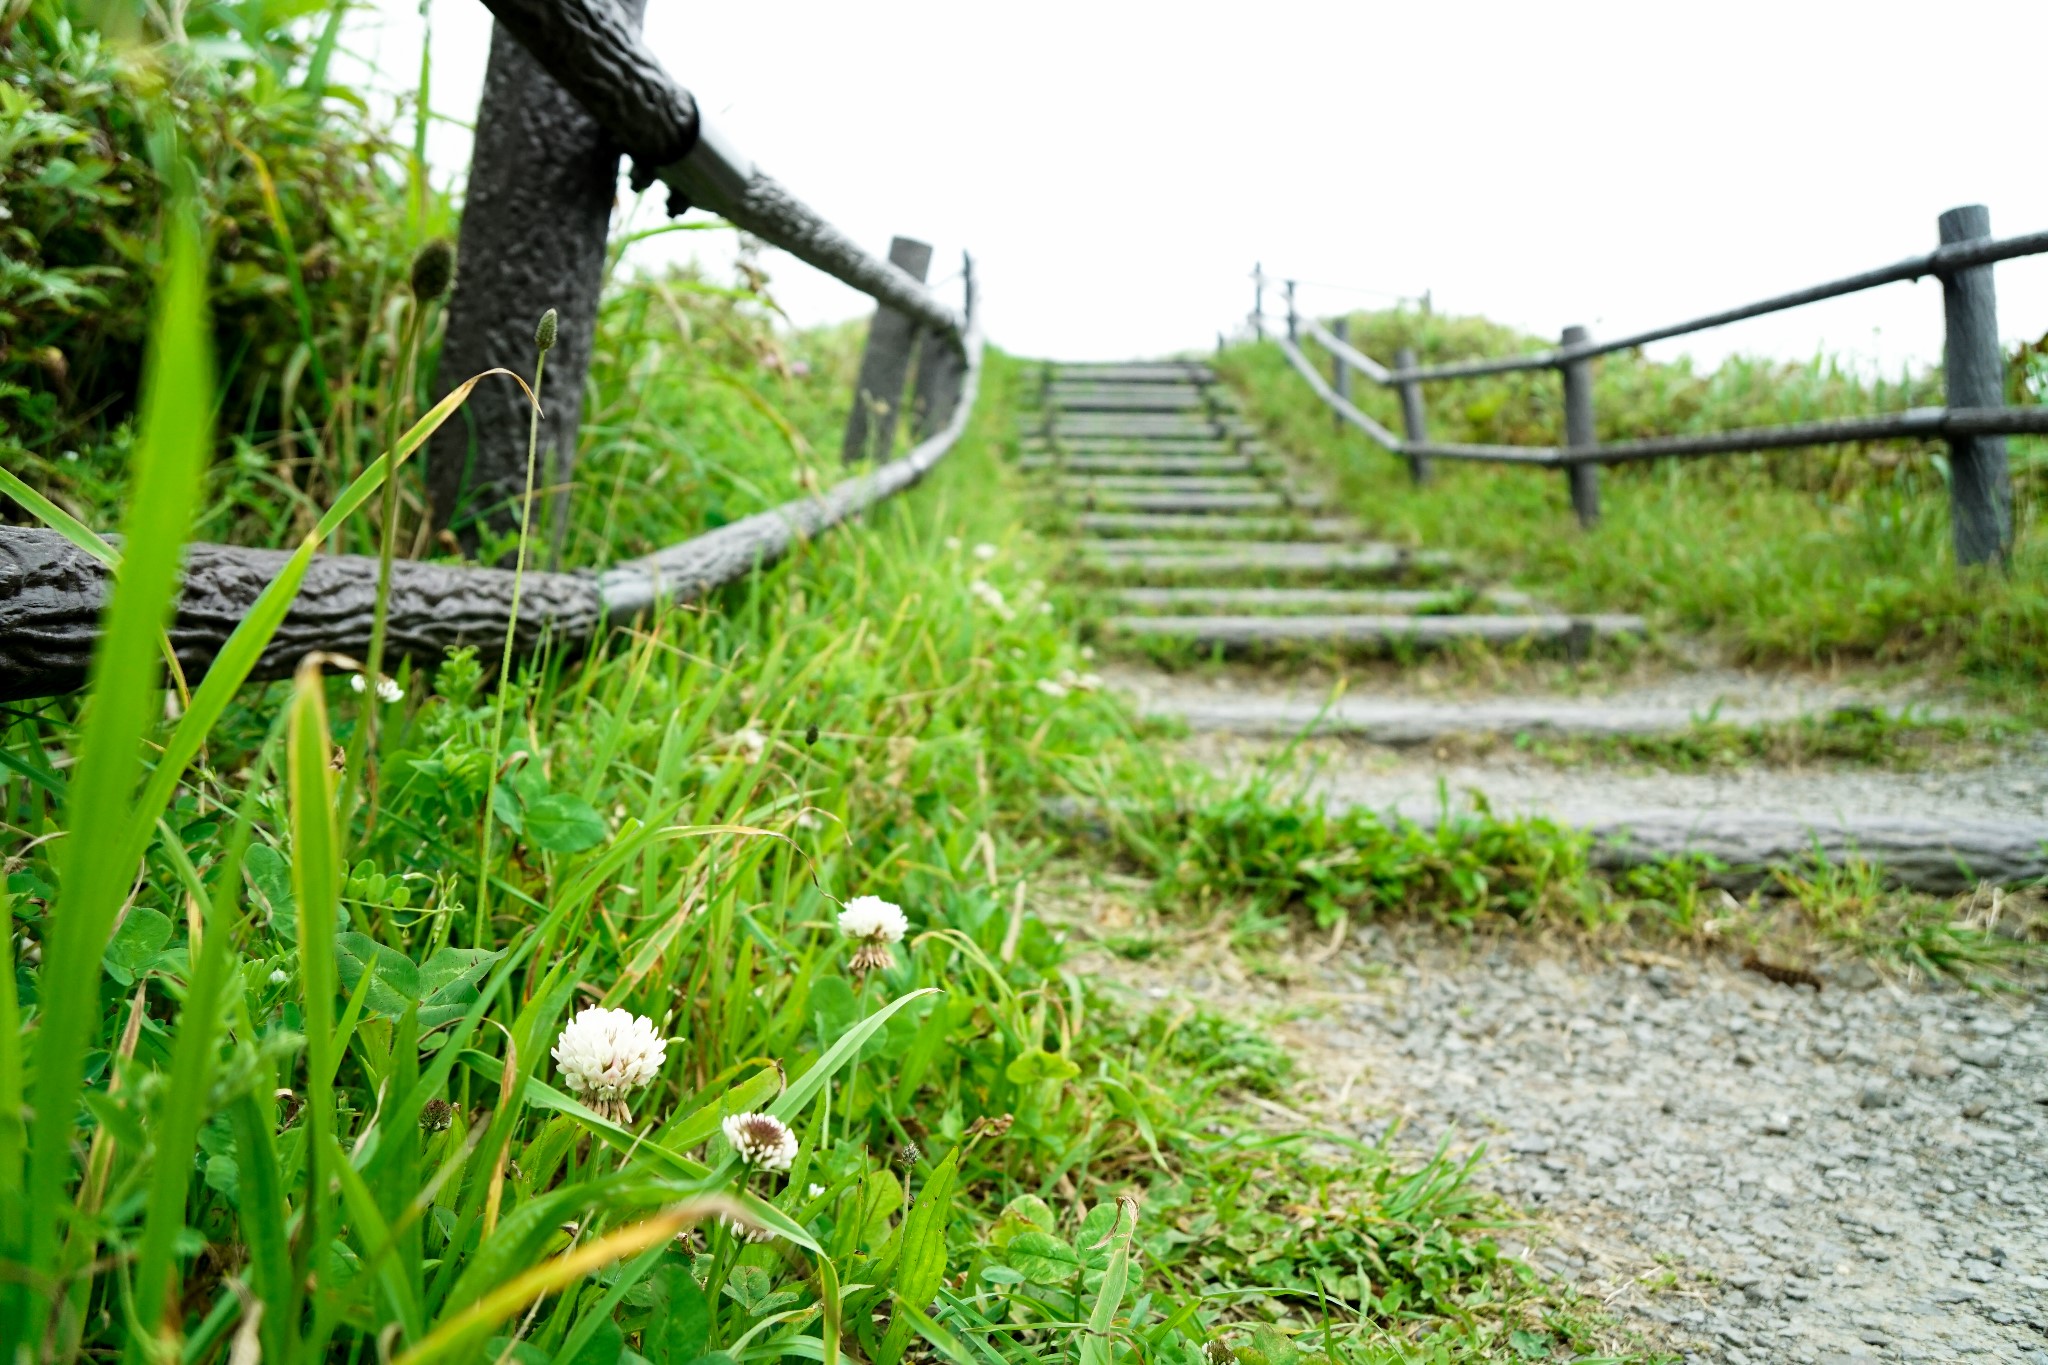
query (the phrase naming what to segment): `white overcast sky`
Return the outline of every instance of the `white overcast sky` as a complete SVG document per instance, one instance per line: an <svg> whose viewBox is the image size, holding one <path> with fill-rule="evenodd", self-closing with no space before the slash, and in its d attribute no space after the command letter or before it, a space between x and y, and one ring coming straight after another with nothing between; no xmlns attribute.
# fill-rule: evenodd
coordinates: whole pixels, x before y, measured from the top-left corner
<svg viewBox="0 0 2048 1365"><path fill-rule="evenodd" d="M962 247L975 253L990 337L1014 353L1081 359L1145 356L1210 345L1248 310L1252 263L1305 280L1303 306L1323 313L1384 302L1372 293L1432 294L1439 310L1481 313L1547 336L1574 322L1608 335L1674 321L1928 250L1942 209L1985 202L1998 236L2048 227L2048 5L2039 0L1648 3L1352 3L1168 4L1050 0L1019 6L793 0L774 5L649 3L648 44L742 150L855 238L880 253L895 232L936 244L935 278L952 274ZM1823 349L1887 367L1939 358L1940 289L1902 284L1658 346L1712 363L1734 350L1803 359ZM467 123L481 87L491 20L480 0L431 0L434 111ZM416 0L377 0L356 18L349 45L377 66L384 89L411 85L421 35ZM2048 257L1997 266L2000 331L2010 340L2048 332ZM865 313L864 299L784 256L771 264L781 302L803 324ZM468 133L444 123L432 142L437 181L459 181L467 168ZM719 236L675 233L635 250L716 254Z"/></svg>

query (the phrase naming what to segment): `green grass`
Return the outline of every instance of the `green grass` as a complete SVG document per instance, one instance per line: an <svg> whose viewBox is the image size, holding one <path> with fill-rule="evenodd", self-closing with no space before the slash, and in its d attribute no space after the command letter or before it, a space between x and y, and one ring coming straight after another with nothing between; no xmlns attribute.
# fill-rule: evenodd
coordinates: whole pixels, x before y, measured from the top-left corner
<svg viewBox="0 0 2048 1365"><path fill-rule="evenodd" d="M375 700L310 658L290 683L237 689L289 595L290 573L175 716L159 706L158 639L178 547L206 517L207 312L189 249L158 294L161 343L139 429L118 589L89 695L11 709L4 737L7 925L0 1031L0 1357L285 1361L872 1359L1169 1361L1496 1359L1516 1340L1607 1341L1597 1315L1557 1311L1491 1238L1510 1215L1472 1187L1468 1161L1265 1127L1237 1096L1287 1084L1271 1045L1240 1025L1126 1014L1066 969L1063 941L1030 911L1030 887L1057 848L1041 803L1150 764L1123 708L1094 690L1040 686L1087 665L1044 581L1057 551L1016 532L992 432L1009 430L1020 370L993 354L974 434L925 487L694 609L663 613L593 654L523 660L502 690L474 652L401 677L354 784L334 758L356 748ZM840 418L821 395L847 377L847 338L778 335L739 299L622 280L610 299L571 543L581 559L667 540L793 492ZM569 1015L594 1002L648 1016L670 1046L627 1118L579 1104L548 1054ZM853 973L836 905L864 893L900 902L913 930L882 971ZM736 1166L718 1120L754 1108L788 1120L800 1151L786 1177ZM398 460L371 459L302 540L296 565L347 530L367 546L375 494ZM817 388L741 354L770 342L817 355ZM743 1242L719 1219L736 1213L781 1235Z"/></svg>
<svg viewBox="0 0 2048 1365"><path fill-rule="evenodd" d="M1710 637L1736 662L1797 667L1873 666L1961 680L1989 700L2038 717L2048 669L2048 543L2037 533L2048 442L2014 438L2016 550L2010 574L1957 573L1952 558L1941 447L1929 444L1854 446L1649 464L1602 471L1602 525L1582 534L1572 517L1562 476L1553 472L1437 461L1430 486L1413 488L1404 465L1350 430L1336 431L1329 413L1272 345L1238 345L1217 364L1277 448L1335 471L1344 499L1371 528L1398 542L1456 551L1473 572L1505 578L1568 610L1641 611L1662 631ZM1734 359L1708 375L1624 352L1595 363L1596 414L1602 439L1701 431L1877 412L1940 401L1938 375L1910 374L1892 382L1872 381L1825 360L1802 366ZM1536 372L1427 385L1429 436L1446 441L1556 443L1561 409L1554 375ZM1379 359L1412 344L1426 363L1539 348L1544 343L1483 321L1397 311L1353 316L1354 344ZM2036 348L2013 363L2013 401L2037 401L2047 384ZM1353 387L1365 411L1398 429L1397 398L1362 380Z"/></svg>

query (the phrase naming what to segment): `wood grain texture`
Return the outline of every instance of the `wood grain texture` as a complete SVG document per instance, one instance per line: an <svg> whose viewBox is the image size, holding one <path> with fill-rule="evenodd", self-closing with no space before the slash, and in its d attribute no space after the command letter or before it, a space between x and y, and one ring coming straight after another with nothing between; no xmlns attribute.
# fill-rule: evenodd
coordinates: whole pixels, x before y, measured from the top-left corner
<svg viewBox="0 0 2048 1365"><path fill-rule="evenodd" d="M501 21L494 28L459 237L458 272L436 378L436 397L473 375L498 366L530 378L536 364L535 325L549 307L558 313L558 338L545 366L536 486L555 488L553 524L559 529L550 559L558 562L603 273L607 233L617 189L620 146ZM531 409L523 390L509 378L494 375L478 386L462 409L432 439L427 454L427 478L436 519L472 551L483 529L516 530L526 471ZM605 22L631 23L635 45L643 0L603 6ZM543 6L582 14L580 6Z"/></svg>
<svg viewBox="0 0 2048 1365"><path fill-rule="evenodd" d="M84 686L110 578L104 566L53 531L0 527L0 700L48 696ZM513 574L505 570L443 566L402 561L394 565L387 656L431 663L454 647L502 642L510 605ZM306 653L319 649L362 657L368 651L378 565L374 556L322 556L314 558L295 604L251 676L262 679L286 677ZM188 550L181 597L170 636L189 681L198 682L229 635L290 557L284 552L197 544ZM521 590L520 649L532 650L547 636L571 642L595 633L605 613L594 577L528 572Z"/></svg>
<svg viewBox="0 0 2048 1365"><path fill-rule="evenodd" d="M640 14L644 0L625 9L619 0L484 0L497 22L537 59L558 86L567 92L645 169L680 162L697 143L700 116L693 96L671 77L640 39Z"/></svg>

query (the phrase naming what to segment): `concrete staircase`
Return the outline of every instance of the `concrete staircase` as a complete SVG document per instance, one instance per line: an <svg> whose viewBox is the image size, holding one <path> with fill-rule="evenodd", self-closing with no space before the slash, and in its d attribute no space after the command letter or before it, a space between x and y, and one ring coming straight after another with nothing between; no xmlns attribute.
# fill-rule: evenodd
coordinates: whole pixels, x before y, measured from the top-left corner
<svg viewBox="0 0 2048 1365"><path fill-rule="evenodd" d="M1543 609L1524 595L1460 581L1451 555L1373 541L1354 520L1334 513L1326 493L1301 481L1264 447L1208 367L1197 363L1048 365L1038 412L1025 419L1021 463L1073 519L1081 568L1098 583L1107 609L1101 628L1111 638L1181 641L1200 650L1250 653L1300 646L1363 653L1439 647L1468 639L1498 646L1540 641L1581 653L1600 637L1642 633L1641 619L1623 615L1574 616Z"/></svg>

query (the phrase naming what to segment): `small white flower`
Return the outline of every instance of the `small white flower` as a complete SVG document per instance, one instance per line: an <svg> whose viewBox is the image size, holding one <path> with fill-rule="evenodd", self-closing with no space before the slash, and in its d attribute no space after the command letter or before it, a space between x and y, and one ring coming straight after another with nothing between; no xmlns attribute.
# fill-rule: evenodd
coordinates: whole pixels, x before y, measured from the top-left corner
<svg viewBox="0 0 2048 1365"><path fill-rule="evenodd" d="M568 1088L601 1114L622 1123L631 1120L624 1096L654 1080L664 1063L667 1041L656 1034L651 1019L623 1010L594 1006L583 1009L563 1028L551 1053Z"/></svg>
<svg viewBox="0 0 2048 1365"><path fill-rule="evenodd" d="M1065 683L1051 679L1039 679L1035 684L1038 690L1045 695L1056 699L1065 697L1069 689Z"/></svg>
<svg viewBox="0 0 2048 1365"><path fill-rule="evenodd" d="M816 1199L823 1195L827 1188L824 1184L812 1183L807 1186L807 1197L811 1199Z"/></svg>
<svg viewBox="0 0 2048 1365"><path fill-rule="evenodd" d="M290 979L289 973L282 968L277 968L272 970L269 976L270 983L274 985L282 985L288 983Z"/></svg>
<svg viewBox="0 0 2048 1365"><path fill-rule="evenodd" d="M404 692L394 679L387 676L378 678L376 686L377 695L385 704L394 704L403 699ZM361 673L350 674L350 685L352 690L359 694L364 693L367 688L366 677Z"/></svg>
<svg viewBox="0 0 2048 1365"><path fill-rule="evenodd" d="M970 582L969 587L970 594L1001 619L1010 620L1013 614L1002 592L984 579L977 577Z"/></svg>
<svg viewBox="0 0 2048 1365"><path fill-rule="evenodd" d="M749 1112L728 1116L722 1122L722 1131L738 1156L745 1164L774 1172L788 1172L798 1152L797 1138L783 1121L767 1113Z"/></svg>
<svg viewBox="0 0 2048 1365"><path fill-rule="evenodd" d="M756 727L749 725L734 733L729 740L730 747L740 754L749 765L759 763L766 753L769 742L767 736Z"/></svg>
<svg viewBox="0 0 2048 1365"><path fill-rule="evenodd" d="M904 938L910 926L900 906L869 894L856 898L844 904L838 919L841 932L858 945L849 965L855 973L887 966L893 961L892 946Z"/></svg>
<svg viewBox="0 0 2048 1365"><path fill-rule="evenodd" d="M1082 645L1079 651L1081 658L1087 661L1093 661L1096 656L1096 651L1092 645Z"/></svg>
<svg viewBox="0 0 2048 1365"><path fill-rule="evenodd" d="M1041 601L1038 605L1038 610L1041 615L1049 616L1053 614L1055 610L1052 603L1048 601Z"/></svg>
<svg viewBox="0 0 2048 1365"><path fill-rule="evenodd" d="M726 1215L721 1215L718 1221L742 1243L759 1244L774 1240L778 1235L773 1229L744 1222Z"/></svg>
<svg viewBox="0 0 2048 1365"><path fill-rule="evenodd" d="M994 559L998 553L996 545L988 543L977 543L972 550L976 559L986 562Z"/></svg>
<svg viewBox="0 0 2048 1365"><path fill-rule="evenodd" d="M956 536L947 536L944 540L944 545L947 550L953 552L958 552L962 547L962 541L960 537Z"/></svg>

